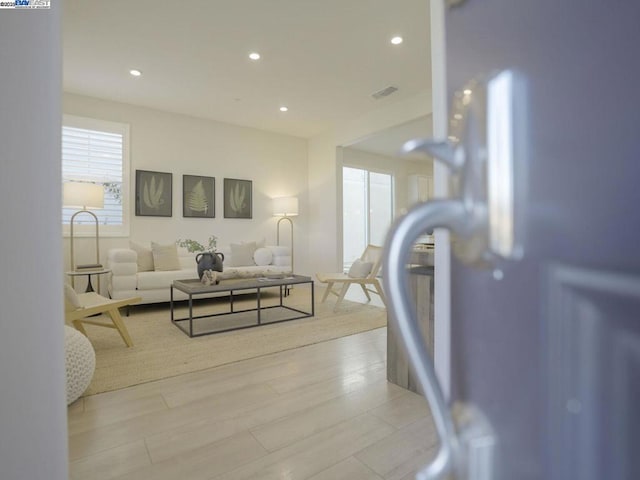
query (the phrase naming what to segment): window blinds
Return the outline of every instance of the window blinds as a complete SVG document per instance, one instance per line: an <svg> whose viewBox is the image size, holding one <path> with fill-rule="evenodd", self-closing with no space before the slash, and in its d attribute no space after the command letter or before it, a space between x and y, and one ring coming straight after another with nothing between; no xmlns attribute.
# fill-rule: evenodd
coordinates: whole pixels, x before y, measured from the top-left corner
<svg viewBox="0 0 640 480"><path fill-rule="evenodd" d="M100 225L123 225L123 134L68 126L63 126L62 133L62 173L63 181L83 181L96 183L104 185L105 190L104 209L92 211L98 216ZM74 208L63 208L63 224L68 224L72 215L78 210ZM76 217L79 224L92 222L90 217L85 218L81 215Z"/></svg>

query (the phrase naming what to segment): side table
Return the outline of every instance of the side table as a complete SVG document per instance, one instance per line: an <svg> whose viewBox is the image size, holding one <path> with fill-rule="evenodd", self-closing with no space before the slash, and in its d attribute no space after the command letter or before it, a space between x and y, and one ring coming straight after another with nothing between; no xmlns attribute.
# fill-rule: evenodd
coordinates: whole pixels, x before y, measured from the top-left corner
<svg viewBox="0 0 640 480"><path fill-rule="evenodd" d="M81 276L87 276L87 286L85 292L93 292L94 290L91 280L91 275L102 275L111 272L111 269L99 269L101 270L73 271L67 271L66 274L72 277Z"/></svg>

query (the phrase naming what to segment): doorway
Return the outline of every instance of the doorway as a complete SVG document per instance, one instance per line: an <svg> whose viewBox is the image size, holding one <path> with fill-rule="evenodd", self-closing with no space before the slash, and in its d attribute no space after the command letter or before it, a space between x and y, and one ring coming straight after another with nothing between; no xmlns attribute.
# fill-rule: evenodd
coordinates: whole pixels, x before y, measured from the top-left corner
<svg viewBox="0 0 640 480"><path fill-rule="evenodd" d="M391 174L373 171L361 168L343 166L343 270L348 271L353 261L358 259L368 244L382 246L386 235L393 218L394 199L393 178Z"/></svg>

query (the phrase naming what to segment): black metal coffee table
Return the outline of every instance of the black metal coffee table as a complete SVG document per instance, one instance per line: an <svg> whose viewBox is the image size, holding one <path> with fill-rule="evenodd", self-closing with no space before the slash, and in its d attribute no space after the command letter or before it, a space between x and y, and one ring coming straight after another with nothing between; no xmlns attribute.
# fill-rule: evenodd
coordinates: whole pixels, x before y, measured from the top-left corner
<svg viewBox="0 0 640 480"><path fill-rule="evenodd" d="M170 288L170 300L171 322L187 335L193 337L241 329L311 317L315 314L314 284L310 277L298 275L288 275L245 279L235 279L223 280L217 285L203 285L198 279L174 281ZM194 315L193 297L216 292L225 292L229 294L229 309L221 312L198 315ZM291 297L285 295L286 291L293 285L309 286L310 294L310 310L306 311L291 305ZM236 309L234 303L234 291L256 290L255 298L256 308ZM174 295L174 288L188 295L188 316L181 318L176 318ZM263 300L263 290L279 288L279 295Z"/></svg>

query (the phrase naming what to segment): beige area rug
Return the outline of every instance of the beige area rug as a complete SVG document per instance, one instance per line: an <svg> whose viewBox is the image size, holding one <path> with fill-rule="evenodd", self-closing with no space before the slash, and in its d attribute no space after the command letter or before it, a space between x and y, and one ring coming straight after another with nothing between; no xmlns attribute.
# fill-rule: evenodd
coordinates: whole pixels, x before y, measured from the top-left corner
<svg viewBox="0 0 640 480"><path fill-rule="evenodd" d="M334 301L319 303L320 295L316 292L315 317L198 337L190 338L170 322L169 304L139 306L132 309L129 317L123 317L134 343L133 348L127 348L115 330L86 325L87 332L96 352L96 369L92 382L84 395L91 395L187 373L206 369L230 363L325 341L386 326L386 310L375 306L344 301L337 313L333 312ZM228 310L228 300L220 298L208 300L203 299L196 302L197 314ZM285 303L307 310L310 306L308 287L295 287ZM255 306L255 295L244 295L245 299L236 304L236 310ZM277 296L267 297L263 292L263 301L275 303ZM186 302L181 302L180 316L186 316Z"/></svg>

